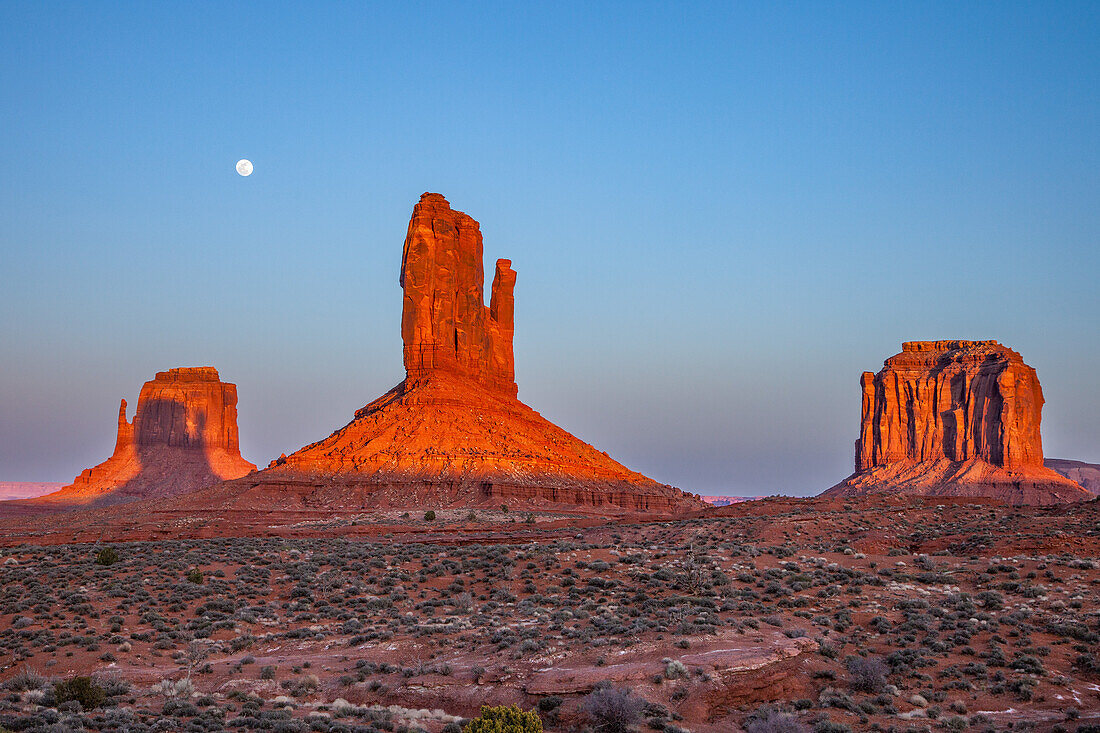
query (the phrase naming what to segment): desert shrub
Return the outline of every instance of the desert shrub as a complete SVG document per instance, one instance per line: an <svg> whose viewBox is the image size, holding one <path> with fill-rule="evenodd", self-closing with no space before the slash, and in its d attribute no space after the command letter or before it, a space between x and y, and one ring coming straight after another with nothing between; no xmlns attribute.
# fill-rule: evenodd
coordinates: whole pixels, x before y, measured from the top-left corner
<svg viewBox="0 0 1100 733"><path fill-rule="evenodd" d="M105 701L107 696L105 690L90 677L86 676L77 676L66 680L59 681L54 683L54 699L58 705L74 700L80 703L82 709L89 710L97 707Z"/></svg>
<svg viewBox="0 0 1100 733"><path fill-rule="evenodd" d="M283 680L280 685L283 689L288 691L291 696L296 697L303 697L313 693L320 687L320 682L318 677L313 674L308 674L294 679Z"/></svg>
<svg viewBox="0 0 1100 733"><path fill-rule="evenodd" d="M265 680L270 680L275 679L276 668L272 665L266 665L262 667L260 677Z"/></svg>
<svg viewBox="0 0 1100 733"><path fill-rule="evenodd" d="M463 733L542 733L543 727L540 719L535 711L525 711L514 705L512 706L482 706L478 717L469 721L463 729Z"/></svg>
<svg viewBox="0 0 1100 733"><path fill-rule="evenodd" d="M806 733L807 729L795 716L780 711L770 706L764 706L756 710L745 722L743 727L747 733Z"/></svg>
<svg viewBox="0 0 1100 733"><path fill-rule="evenodd" d="M424 520L429 521L436 521L436 513L432 510L428 510L424 515Z"/></svg>
<svg viewBox="0 0 1100 733"><path fill-rule="evenodd" d="M199 713L197 706L185 700L173 699L169 699L165 703L162 709L162 716L185 717L197 716Z"/></svg>
<svg viewBox="0 0 1100 733"><path fill-rule="evenodd" d="M1026 678L1017 679L1007 683L1007 689L1011 691L1022 701L1030 701L1033 696L1033 690L1036 685L1036 681Z"/></svg>
<svg viewBox="0 0 1100 733"><path fill-rule="evenodd" d="M632 694L631 690L606 687L593 691L585 700L583 709L593 720L597 729L605 733L626 733L640 718L646 703L643 699Z"/></svg>
<svg viewBox="0 0 1100 733"><path fill-rule="evenodd" d="M686 677L688 673L686 666L681 662L677 660L666 660L666 664L664 672L665 679L676 679Z"/></svg>
<svg viewBox="0 0 1100 733"><path fill-rule="evenodd" d="M551 695L538 700L538 706L539 710L545 712L550 712L555 710L560 707L564 700L559 696L555 695Z"/></svg>
<svg viewBox="0 0 1100 733"><path fill-rule="evenodd" d="M197 568L193 568L187 572L186 579L193 584L201 584L205 581L202 572Z"/></svg>
<svg viewBox="0 0 1100 733"><path fill-rule="evenodd" d="M193 685L188 678L183 678L174 681L169 679L162 680L150 688L150 692L163 696L166 700L180 698L189 698L194 691Z"/></svg>
<svg viewBox="0 0 1100 733"><path fill-rule="evenodd" d="M849 659L847 665L850 676L850 684L853 689L866 692L878 692L885 688L887 683L886 676L891 669L881 657L854 657Z"/></svg>
<svg viewBox="0 0 1100 733"><path fill-rule="evenodd" d="M1015 670L1031 674L1042 675L1046 673L1040 661L1033 656L1029 655L1017 654L1010 663L1010 667Z"/></svg>
<svg viewBox="0 0 1100 733"><path fill-rule="evenodd" d="M875 616L868 624L877 632L881 634L887 633L892 629L893 625L889 620L882 616Z"/></svg>
<svg viewBox="0 0 1100 733"><path fill-rule="evenodd" d="M1084 624L1076 623L1051 623L1047 625L1047 631L1052 634L1063 637L1070 637L1082 642L1095 643L1100 642L1100 635L1090 631Z"/></svg>
<svg viewBox="0 0 1100 733"><path fill-rule="evenodd" d="M102 687L107 697L114 697L128 694L131 688L129 683L116 673L112 673L105 675L97 675L93 680Z"/></svg>
<svg viewBox="0 0 1100 733"><path fill-rule="evenodd" d="M115 547L108 546L99 550L96 555L95 562L102 566L110 566L120 561L121 558Z"/></svg>
<svg viewBox="0 0 1100 733"><path fill-rule="evenodd" d="M975 598L985 610L1000 610L1004 608L1004 604L1003 597L998 593L994 591L983 591L975 595Z"/></svg>
<svg viewBox="0 0 1100 733"><path fill-rule="evenodd" d="M40 689L46 686L48 681L46 677L29 668L24 668L11 677L7 682L5 686L10 690L18 692Z"/></svg>
<svg viewBox="0 0 1100 733"><path fill-rule="evenodd" d="M852 733L852 729L847 725L829 720L822 720L815 724L813 729L813 733Z"/></svg>

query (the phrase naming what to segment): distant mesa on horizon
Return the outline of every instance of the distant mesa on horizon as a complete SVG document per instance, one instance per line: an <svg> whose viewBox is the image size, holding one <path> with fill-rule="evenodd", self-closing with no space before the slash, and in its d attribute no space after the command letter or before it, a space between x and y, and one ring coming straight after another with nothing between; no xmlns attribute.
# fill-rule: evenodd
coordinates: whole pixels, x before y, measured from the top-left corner
<svg viewBox="0 0 1100 733"><path fill-rule="evenodd" d="M1094 495L1100 495L1100 465L1081 461L1062 459L1047 458L1043 460L1045 466L1076 482L1087 491Z"/></svg>
<svg viewBox="0 0 1100 733"><path fill-rule="evenodd" d="M257 467L241 457L239 450L236 385L222 382L214 367L190 367L159 372L142 386L133 420L126 420L127 401L122 398L118 414L116 442L112 456L102 463L85 470L70 484L50 493L21 501L0 503L0 515L72 510L129 502L147 498L164 498L192 492L228 479L239 478Z"/></svg>
<svg viewBox="0 0 1100 733"><path fill-rule="evenodd" d="M1035 370L1024 363L1019 354L995 341L952 341L903 342L901 353L887 359L881 372L862 374L862 413L860 435L855 445L855 474L824 492L823 496L851 497L877 493L891 493L951 497L974 496L993 498L1012 504L1051 504L1089 500L1094 497L1071 479L1044 466L1040 429L1043 395Z"/></svg>
<svg viewBox="0 0 1100 733"><path fill-rule="evenodd" d="M33 498L56 491L66 485L59 482L0 482L0 501L6 501Z"/></svg>
<svg viewBox="0 0 1100 733"><path fill-rule="evenodd" d="M759 500L765 498L764 496L728 496L706 495L700 495L701 499L709 505L716 507L728 506L734 504Z"/></svg>

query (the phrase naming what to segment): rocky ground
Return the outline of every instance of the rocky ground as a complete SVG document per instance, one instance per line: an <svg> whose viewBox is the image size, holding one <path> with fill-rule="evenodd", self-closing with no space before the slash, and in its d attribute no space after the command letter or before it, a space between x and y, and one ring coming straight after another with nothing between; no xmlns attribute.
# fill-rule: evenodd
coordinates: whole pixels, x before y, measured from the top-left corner
<svg viewBox="0 0 1100 733"><path fill-rule="evenodd" d="M454 731L485 702L537 709L549 731L598 730L609 705L626 711L637 731L1053 730L1100 731L1100 516L1094 503L1058 508L1011 508L995 503L879 499L866 502L774 499L731 506L672 521L575 519L558 514L444 510L425 520L423 509L269 528L277 536L26 544L8 531L0 560L0 725L10 730L95 730ZM88 674L104 699L77 702L67 681Z"/></svg>

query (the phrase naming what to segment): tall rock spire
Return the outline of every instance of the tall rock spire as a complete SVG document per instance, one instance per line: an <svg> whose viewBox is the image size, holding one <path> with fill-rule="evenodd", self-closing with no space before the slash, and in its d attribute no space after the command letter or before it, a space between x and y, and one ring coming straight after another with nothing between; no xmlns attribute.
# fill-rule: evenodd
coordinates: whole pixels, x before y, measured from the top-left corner
<svg viewBox="0 0 1100 733"><path fill-rule="evenodd" d="M275 461L266 469L241 481L257 491L258 502L269 504L279 487L296 487L282 495L319 506L391 507L508 505L541 508L552 506L602 513L632 511L669 513L704 508L701 500L632 471L550 422L517 399L512 346L515 274L509 260L497 260L489 305L485 305L482 237L476 220L453 209L442 195L426 192L415 205L404 242L399 282L403 290L401 330L406 378L389 392L357 411L353 420L327 437Z"/></svg>
<svg viewBox="0 0 1100 733"><path fill-rule="evenodd" d="M497 260L490 307L484 305L483 246L479 223L463 212L453 210L441 194L425 193L414 207L404 245L400 281L404 293L401 327L407 376L412 380L434 370L454 371L511 394L516 395L512 346L513 322L513 292L516 276L509 260Z"/></svg>

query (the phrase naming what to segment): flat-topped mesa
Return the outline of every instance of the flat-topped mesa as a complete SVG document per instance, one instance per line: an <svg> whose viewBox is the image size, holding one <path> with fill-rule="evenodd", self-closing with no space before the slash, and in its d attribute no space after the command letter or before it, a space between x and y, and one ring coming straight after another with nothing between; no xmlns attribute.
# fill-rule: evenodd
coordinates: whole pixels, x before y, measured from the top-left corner
<svg viewBox="0 0 1100 733"><path fill-rule="evenodd" d="M903 352L886 360L878 375L867 372L862 375L863 403L860 438L857 442L856 471L901 460L927 461L942 458L960 462L977 457L995 466L1010 469L1042 465L1043 455L1039 425L1044 398L1035 370L1024 363L1019 354L993 341L929 341L903 343Z"/></svg>
<svg viewBox="0 0 1100 733"><path fill-rule="evenodd" d="M211 367L174 368L158 374L142 386L133 420L126 420L127 402L122 398L118 414L116 442L112 456L101 464L85 470L69 485L56 492L22 503L24 510L42 509L52 510L118 503L149 497L166 497L201 489L227 479L238 478L254 470L255 466L240 456L237 420L237 393L235 384L221 382L217 370Z"/></svg>
<svg viewBox="0 0 1100 733"><path fill-rule="evenodd" d="M463 212L453 210L441 194L425 193L414 207L403 249L400 283L404 291L401 327L407 376L413 381L436 370L458 373L513 395L517 393L514 375L513 342L514 288L516 277L509 260L497 260L489 307L484 306L483 242L478 222Z"/></svg>
<svg viewBox="0 0 1100 733"><path fill-rule="evenodd" d="M855 494L893 488L905 493L932 493L940 495L994 495L1016 503L1050 503L1085 499L1082 488L1044 467L1040 425L1044 398L1035 370L1023 362L1020 354L994 341L945 340L904 342L902 352L886 359L880 373L864 372L861 378L862 402L860 435L855 445L855 475L826 492Z"/></svg>

